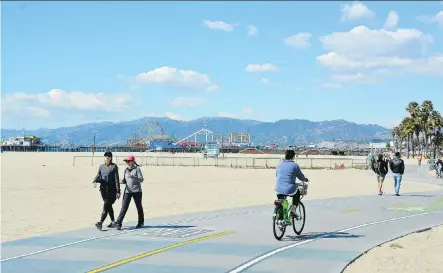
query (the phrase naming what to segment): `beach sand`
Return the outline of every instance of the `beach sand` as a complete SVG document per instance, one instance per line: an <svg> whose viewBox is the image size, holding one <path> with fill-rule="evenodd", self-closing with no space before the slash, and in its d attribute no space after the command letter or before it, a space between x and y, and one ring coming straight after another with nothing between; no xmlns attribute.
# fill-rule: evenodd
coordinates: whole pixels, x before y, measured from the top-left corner
<svg viewBox="0 0 443 273"><path fill-rule="evenodd" d="M414 233L382 245L371 250L353 263L343 272L348 273L373 273L377 272L390 273L415 273L419 272L438 273L443 272L443 261L442 257L443 247L443 226L439 226L428 231L420 233Z"/></svg>
<svg viewBox="0 0 443 273"><path fill-rule="evenodd" d="M98 188L93 187L92 180L96 173L100 162L96 162L95 166L72 166L72 153L2 153L1 192L1 241L5 241L28 237L72 230L92 226L100 217L102 202ZM142 167L145 180L143 187L143 203L147 225L151 217L256 205L271 204L275 197L274 193L275 169L242 169L207 167ZM346 169L344 170L304 170L305 174L311 181L306 199L313 199L375 194L377 190L374 176L368 175L368 171ZM438 189L435 185L404 181L401 192L418 192ZM132 203L124 222L135 221L137 217L135 207ZM121 200L117 200L114 207L116 216L121 208ZM392 192L390 180L385 183L385 193ZM124 165L119 165L120 173L124 170Z"/></svg>

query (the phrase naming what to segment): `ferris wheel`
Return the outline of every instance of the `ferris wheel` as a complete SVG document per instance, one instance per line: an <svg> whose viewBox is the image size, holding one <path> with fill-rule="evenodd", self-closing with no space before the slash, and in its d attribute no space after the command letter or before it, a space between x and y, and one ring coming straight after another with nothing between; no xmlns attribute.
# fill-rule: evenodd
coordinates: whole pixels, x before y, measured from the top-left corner
<svg viewBox="0 0 443 273"><path fill-rule="evenodd" d="M147 121L140 127L139 132L139 137L148 141L159 139L165 139L164 130L162 126L159 122L153 121Z"/></svg>

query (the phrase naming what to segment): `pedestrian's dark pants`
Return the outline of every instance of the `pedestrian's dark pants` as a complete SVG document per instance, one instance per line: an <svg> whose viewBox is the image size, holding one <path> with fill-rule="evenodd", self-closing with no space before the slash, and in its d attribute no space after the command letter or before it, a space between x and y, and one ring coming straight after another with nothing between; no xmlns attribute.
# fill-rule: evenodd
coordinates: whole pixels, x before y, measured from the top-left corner
<svg viewBox="0 0 443 273"><path fill-rule="evenodd" d="M101 216L100 222L104 222L104 221L109 213L112 222L114 222L114 212L113 207L112 207L116 200L116 191L109 190L105 188L104 188L100 190L102 198L104 202L103 206L103 210Z"/></svg>
<svg viewBox="0 0 443 273"><path fill-rule="evenodd" d="M132 198L133 198L137 209L138 215L138 224L143 226L144 222L144 214L142 204L142 192L138 192L130 193L125 192L123 197L122 206L120 213L117 220L117 223L122 224L124 218L127 212L130 203Z"/></svg>
<svg viewBox="0 0 443 273"><path fill-rule="evenodd" d="M293 203L294 207L297 207L300 201L300 192L301 191L297 190L296 194L292 196L293 198ZM283 198L288 195L277 194L277 198L279 199L283 199Z"/></svg>

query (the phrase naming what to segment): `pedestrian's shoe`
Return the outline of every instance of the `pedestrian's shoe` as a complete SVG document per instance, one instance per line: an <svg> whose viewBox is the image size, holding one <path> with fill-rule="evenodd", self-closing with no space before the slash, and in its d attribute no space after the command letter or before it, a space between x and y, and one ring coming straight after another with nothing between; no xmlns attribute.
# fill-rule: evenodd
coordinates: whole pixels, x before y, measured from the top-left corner
<svg viewBox="0 0 443 273"><path fill-rule="evenodd" d="M95 226L98 230L102 230L102 222L97 222L95 225Z"/></svg>
<svg viewBox="0 0 443 273"><path fill-rule="evenodd" d="M136 229L142 228L144 225L142 222L141 224L137 224Z"/></svg>
<svg viewBox="0 0 443 273"><path fill-rule="evenodd" d="M394 194L397 196L400 196L400 194L398 193Z"/></svg>
<svg viewBox="0 0 443 273"><path fill-rule="evenodd" d="M117 225L116 222L112 222L106 227L109 228L116 228Z"/></svg>
<svg viewBox="0 0 443 273"><path fill-rule="evenodd" d="M122 224L117 222L116 221L115 226L117 230L121 230L122 226Z"/></svg>

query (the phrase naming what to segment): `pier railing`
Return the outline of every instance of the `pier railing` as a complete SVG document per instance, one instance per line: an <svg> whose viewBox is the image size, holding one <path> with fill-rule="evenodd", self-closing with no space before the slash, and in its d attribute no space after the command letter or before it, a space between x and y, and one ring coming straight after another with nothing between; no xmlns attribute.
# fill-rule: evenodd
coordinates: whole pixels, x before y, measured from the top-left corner
<svg viewBox="0 0 443 273"><path fill-rule="evenodd" d="M241 168L248 168L259 169L276 168L281 159L282 158L268 157L229 157L209 158L186 156L136 156L135 159L140 166L186 166L190 167L209 166L218 167ZM298 158L294 160L303 168L308 169L331 169L352 168L356 167L365 168L368 164L366 159L336 158L319 158ZM97 166L103 163L103 156L73 156L73 166ZM114 156L113 161L114 162L119 165L124 165L124 156Z"/></svg>

